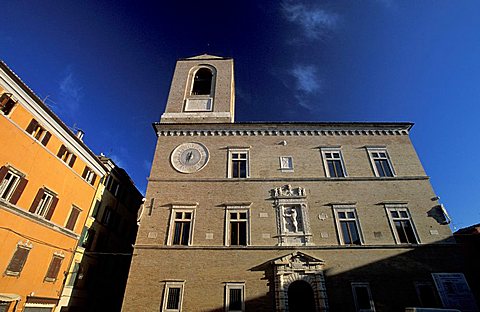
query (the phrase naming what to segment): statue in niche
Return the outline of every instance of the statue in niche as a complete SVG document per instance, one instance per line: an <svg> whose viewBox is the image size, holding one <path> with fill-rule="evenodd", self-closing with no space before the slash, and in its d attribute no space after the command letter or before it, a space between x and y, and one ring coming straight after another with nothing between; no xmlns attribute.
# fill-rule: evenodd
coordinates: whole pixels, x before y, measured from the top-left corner
<svg viewBox="0 0 480 312"><path fill-rule="evenodd" d="M295 207L291 207L289 208L285 208L283 212L283 215L285 219L286 227L288 227L291 232L295 232L295 233L299 231L298 227L298 223L297 216L298 215L297 211Z"/></svg>

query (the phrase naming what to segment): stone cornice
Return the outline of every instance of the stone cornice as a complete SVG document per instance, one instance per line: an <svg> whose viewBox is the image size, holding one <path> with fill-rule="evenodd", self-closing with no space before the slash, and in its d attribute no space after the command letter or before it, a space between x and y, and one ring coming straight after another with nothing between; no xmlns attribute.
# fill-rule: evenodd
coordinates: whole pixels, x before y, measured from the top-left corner
<svg viewBox="0 0 480 312"><path fill-rule="evenodd" d="M77 240L81 237L72 231L56 224L52 222L41 217L31 213L17 206L2 200L0 202L0 209L2 209L16 215L27 219L33 222L48 228L52 230L67 236L73 239Z"/></svg>
<svg viewBox="0 0 480 312"><path fill-rule="evenodd" d="M348 250L357 249L363 250L374 249L399 249L409 251L419 248L424 248L435 247L433 248L444 247L449 248L453 247L457 248L458 246L454 240L451 242L445 242L426 244L396 245L398 244L380 245L325 245L303 246L279 246L275 245L265 246L201 246L172 246L153 244L134 244L134 250L145 249L168 250L180 250L184 251L191 250L221 250L225 251L242 250L276 250L274 251L283 250L343 250L350 249Z"/></svg>
<svg viewBox="0 0 480 312"><path fill-rule="evenodd" d="M330 182L335 183L348 182L361 181L384 182L406 181L417 180L429 180L429 176L406 176L400 177L395 177L351 177L339 178L317 177L308 178L302 177L297 178L293 177L289 178L285 177L271 178L249 178L245 179L225 178L179 178L175 179L157 178L148 178L148 182L178 182L182 183L187 182L197 182L202 183L209 182L236 183L240 182L245 183L254 183L277 182L281 183L286 182Z"/></svg>
<svg viewBox="0 0 480 312"><path fill-rule="evenodd" d="M408 135L413 123L402 122L396 123L348 122L313 123L297 122L272 123L230 123L208 124L180 124L154 123L153 126L158 136L354 136L365 135L369 136L388 135Z"/></svg>

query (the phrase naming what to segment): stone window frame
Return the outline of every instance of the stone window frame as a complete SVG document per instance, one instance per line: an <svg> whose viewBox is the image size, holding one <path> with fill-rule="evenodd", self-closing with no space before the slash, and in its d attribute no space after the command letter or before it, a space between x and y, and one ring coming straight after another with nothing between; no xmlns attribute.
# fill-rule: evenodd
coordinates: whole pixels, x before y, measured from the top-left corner
<svg viewBox="0 0 480 312"><path fill-rule="evenodd" d="M89 167L87 166L86 165L82 174L82 178L87 182L93 186L96 180L97 176L93 170Z"/></svg>
<svg viewBox="0 0 480 312"><path fill-rule="evenodd" d="M332 205L335 222L337 232L338 240L341 245L350 246L359 246L356 244L346 244L343 236L343 232L341 226L341 220L338 215L338 212L353 212L355 218L353 219L355 221L357 233L359 237L360 241L360 245L365 245L363 234L361 228L362 228L360 222L356 208L355 204L334 204ZM348 221L352 221L352 218L347 218Z"/></svg>
<svg viewBox="0 0 480 312"><path fill-rule="evenodd" d="M27 182L25 174L18 170L7 164L6 166L0 167L1 170L5 170L5 175L1 181L0 179L0 199L8 202L16 204L16 200L13 200L12 197L20 197ZM11 177L15 177L16 179L13 186L10 189L7 194L5 194L6 188L8 184L6 175L10 173ZM17 189L21 193L15 196ZM20 184L24 185L21 188Z"/></svg>
<svg viewBox="0 0 480 312"><path fill-rule="evenodd" d="M375 312L375 306L374 302L370 288L370 286L368 282L352 282L351 285L355 306L355 310L359 312ZM357 294L355 290L357 288L366 288L369 297L370 307L369 309L361 309L358 305Z"/></svg>
<svg viewBox="0 0 480 312"><path fill-rule="evenodd" d="M184 204L180 205L174 204L171 207L171 211L170 215L169 224L167 244L169 246L192 246L194 235L195 224L196 214L196 209L199 204ZM190 224L188 244L187 245L177 244L173 244L173 242L175 231L175 219L176 221L175 214L178 212L189 212L192 214Z"/></svg>
<svg viewBox="0 0 480 312"><path fill-rule="evenodd" d="M227 177L230 179L246 179L250 178L250 147L228 147L227 150L228 150L227 165ZM233 154L236 154L234 153L245 154L246 154L246 176L244 177L233 177Z"/></svg>
<svg viewBox="0 0 480 312"><path fill-rule="evenodd" d="M225 312L244 312L245 310L245 282L226 282L225 285L225 295L224 302ZM234 290L232 289L240 289L241 291L241 309L239 310L234 310L229 308L230 302L230 290Z"/></svg>
<svg viewBox="0 0 480 312"><path fill-rule="evenodd" d="M30 122L25 131L32 137L43 145L46 146L48 143L51 137L51 133L47 130L43 126L39 124L37 120L33 118Z"/></svg>
<svg viewBox="0 0 480 312"><path fill-rule="evenodd" d="M387 147L383 146L366 146L367 153L369 157L370 163L375 176L375 177L382 178L387 178L396 177L397 175L395 170L388 152ZM386 160L387 163L392 174L392 176L381 176L378 171L377 166L376 168L375 161L377 159L381 159ZM385 153L386 157L375 157L371 154L374 153Z"/></svg>
<svg viewBox="0 0 480 312"><path fill-rule="evenodd" d="M280 168L282 172L293 172L294 170L293 157L291 156L280 156L279 158Z"/></svg>
<svg viewBox="0 0 480 312"><path fill-rule="evenodd" d="M415 290L417 295L418 303L419 301L421 307L431 307L424 299L421 288L424 287L428 288L432 293L434 302L435 302L436 307L440 307L439 296L437 289L435 287L433 282L429 281L415 281L414 284Z"/></svg>
<svg viewBox="0 0 480 312"><path fill-rule="evenodd" d="M215 67L210 64L200 64L193 67L189 70L186 88L185 87L184 102L182 112L213 112L214 108L214 101L216 89L217 71L216 67ZM198 95L192 94L194 82L195 75L201 68L208 68L212 73L212 77L210 94L206 95ZM207 105L206 109L189 109L188 104L190 100L205 100L209 101Z"/></svg>
<svg viewBox="0 0 480 312"><path fill-rule="evenodd" d="M246 221L247 225L246 230L246 246L251 246L251 207L251 203L246 203L244 204L229 204L225 205L225 222L224 245L227 246L245 246L243 245L231 245L230 242L231 238L230 233L230 214L235 212L240 213L247 213L247 217Z"/></svg>
<svg viewBox="0 0 480 312"><path fill-rule="evenodd" d="M386 213L388 218L392 233L394 237L395 243L399 245L411 245L420 244L421 242L412 217L408 208L407 204L384 204ZM394 223L397 219L401 221L409 220L416 242L412 243L406 242L408 243L401 242L396 227ZM403 212L407 212L407 217L394 218L391 214L392 211Z"/></svg>
<svg viewBox="0 0 480 312"><path fill-rule="evenodd" d="M21 273L28 259L29 254L32 248L33 248L33 244L28 240L24 242L22 241L18 242L15 249L5 270L4 274L10 276L20 276ZM12 261L14 261L16 254L19 249L23 249L26 250L26 254L24 258L21 261L20 268L16 271L11 270L12 264L13 266ZM19 256L21 255L17 255L17 257Z"/></svg>
<svg viewBox="0 0 480 312"><path fill-rule="evenodd" d="M52 257L51 261L47 269L44 279L45 282L54 282L57 280L63 261L65 257L64 253L60 252L55 252ZM59 261L59 264L54 262Z"/></svg>
<svg viewBox="0 0 480 312"><path fill-rule="evenodd" d="M162 312L178 312L182 311L182 306L184 293L184 289L185 281L166 281L165 284L162 303ZM179 288L178 308L176 309L171 309L167 308L168 304L169 294L169 290L172 288Z"/></svg>
<svg viewBox="0 0 480 312"><path fill-rule="evenodd" d="M320 149L322 157L324 169L326 177L331 178L344 178L348 177L348 175L345 164L343 155L342 150L340 146L330 146L326 147L320 147ZM341 167L343 176L332 176L332 175L329 169L328 162L330 160L339 160L340 162ZM326 153L339 153L339 159L331 158L327 158Z"/></svg>
<svg viewBox="0 0 480 312"><path fill-rule="evenodd" d="M14 109L17 105L18 101L13 95L14 94L4 91L0 96L0 111L3 115L7 116L11 114Z"/></svg>
<svg viewBox="0 0 480 312"><path fill-rule="evenodd" d="M68 216L65 223L65 228L70 229L68 230L74 231L75 227L77 224L78 219L82 211L83 210L74 205L72 205L72 207Z"/></svg>

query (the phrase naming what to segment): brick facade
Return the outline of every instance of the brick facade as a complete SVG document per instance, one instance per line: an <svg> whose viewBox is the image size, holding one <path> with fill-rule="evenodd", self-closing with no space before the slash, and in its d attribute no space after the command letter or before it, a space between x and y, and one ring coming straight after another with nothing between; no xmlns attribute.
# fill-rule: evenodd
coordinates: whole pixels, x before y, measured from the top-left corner
<svg viewBox="0 0 480 312"><path fill-rule="evenodd" d="M416 293L415 281L433 286L432 272L462 272L450 227L443 222L436 196L409 139L410 123L242 123L205 121L208 112L199 114L198 119L187 123L163 119L155 124L158 140L146 195L146 206L138 234L123 307L123 311L165 311L166 285L175 282L182 282L180 302L182 311L226 311L227 283L243 284L244 311L294 311L291 290L295 281L305 281L313 291L314 311L355 311L355 300L352 290L356 282L368 288L376 311L404 311L405 307L423 305ZM185 143L198 143L208 149L208 163L192 173L181 173L171 160L177 156L174 150ZM186 82L176 83L179 76L186 75L188 68L209 62L208 57L202 59L182 60L177 66L166 111L181 113L184 98L178 97L178 88L185 88ZM232 212L246 213L246 244L232 245ZM393 172L392 177L379 177L370 153L371 149L379 149L388 154L388 160ZM331 148L341 153L344 177L331 177L323 149ZM342 236L341 211L350 211L355 214L355 228L360 238L352 243ZM395 229L392 211L401 211L409 216L405 224L413 226L410 242L406 244ZM232 178L233 152L244 151L247 158L247 178ZM189 220L188 244L174 243L177 229L178 212L192 213L180 216ZM292 157L293 169L281 169L281 156ZM222 59L222 66L234 66L231 60ZM218 82L216 92L232 92L227 86L220 90ZM233 108L222 106L223 111L233 115ZM434 305L442 306L437 296ZM222 80L220 73L215 79Z"/></svg>

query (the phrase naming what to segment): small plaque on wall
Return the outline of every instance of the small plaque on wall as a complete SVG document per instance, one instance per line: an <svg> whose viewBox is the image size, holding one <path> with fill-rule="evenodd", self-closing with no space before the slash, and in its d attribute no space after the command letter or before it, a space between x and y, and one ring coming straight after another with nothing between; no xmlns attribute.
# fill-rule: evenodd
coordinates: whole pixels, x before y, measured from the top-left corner
<svg viewBox="0 0 480 312"><path fill-rule="evenodd" d="M212 109L212 99L210 98L206 98L204 99L188 99L186 100L185 111L188 112L192 112L199 111L197 112L206 111L211 111Z"/></svg>

